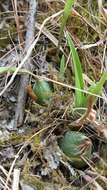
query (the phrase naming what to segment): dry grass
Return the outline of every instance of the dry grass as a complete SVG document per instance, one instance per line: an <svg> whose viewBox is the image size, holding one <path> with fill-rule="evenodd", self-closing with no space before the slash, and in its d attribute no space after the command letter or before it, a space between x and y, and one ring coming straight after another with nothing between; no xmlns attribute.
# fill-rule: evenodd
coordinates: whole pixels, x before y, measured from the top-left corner
<svg viewBox="0 0 107 190"><path fill-rule="evenodd" d="M23 66L33 51L32 59L34 64L33 74L29 72L30 76L30 83L33 84L35 79L36 80L41 78L53 84L54 91L51 104L46 107L41 106L34 102L28 97L26 105L25 115L23 127L15 132L9 132L9 139L3 140L0 141L0 150L2 155L0 166L0 184L4 190L8 189L8 190L12 189L13 174L14 168L21 168L21 170L19 182L27 184L33 187L38 187L38 190L45 189L59 189L63 190L74 189L107 189L107 138L106 134L107 130L107 110L106 85L105 86L105 90L102 95L97 96L98 98L97 104L93 107L96 111L96 117L94 121L87 120L84 124L84 126L73 126L74 121L75 121L83 115L73 108L74 102L74 91L76 88L74 85L74 74L72 62L70 58L65 36L64 34L61 44L60 57L64 52L66 63L66 70L63 82L59 80L59 61L57 58L57 49L59 37L61 14L62 16L65 1L61 0L54 1L50 0L46 1L45 0L39 1L35 25L35 39L22 59L20 56L19 50L24 43L24 37L26 29L24 20L28 11L28 4L15 0L15 7L9 6L6 5L9 12L10 18L6 16L7 12L4 5L5 5L6 1L1 1L0 7L1 11L0 18L1 22L0 27L0 31L2 31L4 26L8 32L11 20L15 26L14 35L6 33L6 36L0 36L1 43L4 37L9 38L9 41L3 49L0 45L0 66L17 66L17 68L13 74L8 72L0 76L0 94L1 102L5 102L4 106L5 108L0 109L0 118L1 126L6 126L2 122L9 124L10 120L14 119L14 108L16 105L18 89L18 73ZM85 87L100 79L102 72L107 69L106 46L107 29L106 1L102 2L101 0L97 2L77 0L70 16L67 22L65 30L70 32L79 55L84 73L83 77L85 81ZM61 137L68 129L84 132L92 140L93 146L92 160L87 160L87 167L80 170L74 168L60 150L56 140ZM9 153L10 157L5 159L5 151L13 147L14 153L14 158ZM2 109L8 110L9 118L5 121L1 118L3 110ZM1 128L0 131L7 131L7 129ZM86 87L82 92L87 93ZM36 56L40 54L40 59ZM47 70L43 69L46 65ZM41 58L43 62L43 66L41 63ZM15 134L15 138L11 136ZM45 59L41 56L44 55Z"/></svg>

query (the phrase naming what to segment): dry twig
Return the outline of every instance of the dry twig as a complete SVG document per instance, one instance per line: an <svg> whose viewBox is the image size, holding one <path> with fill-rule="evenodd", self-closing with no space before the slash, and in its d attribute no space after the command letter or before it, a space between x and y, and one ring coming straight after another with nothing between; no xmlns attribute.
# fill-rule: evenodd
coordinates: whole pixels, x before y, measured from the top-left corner
<svg viewBox="0 0 107 190"><path fill-rule="evenodd" d="M28 74L26 75L21 76L19 92L18 96L18 100L15 114L15 127L22 125L23 121L25 105L26 101L27 94L26 92L26 88L29 83L29 76ZM27 28L25 44L25 53L28 50L31 45L33 40L34 40L34 29L35 19L35 15L37 7L37 4L35 0L30 0L32 1L28 1L30 2L29 9L29 14L27 20ZM30 57L29 57L24 66L24 68L30 71L32 71L32 65Z"/></svg>
<svg viewBox="0 0 107 190"><path fill-rule="evenodd" d="M18 190L19 188L19 182L20 170L18 169L14 169L13 178L12 190Z"/></svg>

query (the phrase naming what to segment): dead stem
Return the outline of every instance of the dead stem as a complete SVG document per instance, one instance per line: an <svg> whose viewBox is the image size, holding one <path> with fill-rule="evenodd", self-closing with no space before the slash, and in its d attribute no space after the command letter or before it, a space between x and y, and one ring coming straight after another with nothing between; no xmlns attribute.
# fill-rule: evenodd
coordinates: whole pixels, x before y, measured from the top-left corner
<svg viewBox="0 0 107 190"><path fill-rule="evenodd" d="M19 92L18 96L18 100L15 114L15 127L20 126L21 126L23 122L25 106L26 102L27 95L26 88L29 83L29 75L27 74L22 76L21 76ZM29 12L27 20L27 28L25 44L25 49L24 47L25 52L26 52L32 43L32 42L34 38L34 28L35 18L35 14L37 10L37 2L34 1L36 0L31 0L30 3L29 8ZM30 71L32 71L32 65L30 57L29 57L27 61L25 62L27 62L23 67L26 69Z"/></svg>

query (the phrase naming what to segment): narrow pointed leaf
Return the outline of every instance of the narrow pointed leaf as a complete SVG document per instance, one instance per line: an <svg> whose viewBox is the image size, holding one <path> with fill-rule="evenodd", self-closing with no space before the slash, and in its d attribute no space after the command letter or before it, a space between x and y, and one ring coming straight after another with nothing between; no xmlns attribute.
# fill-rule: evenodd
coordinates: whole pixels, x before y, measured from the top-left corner
<svg viewBox="0 0 107 190"><path fill-rule="evenodd" d="M84 90L84 84L83 77L82 73L83 74L80 61L77 51L75 48L75 47L71 38L68 32L66 34L68 44L70 48L70 51L71 53L74 66L75 82L76 89L77 88L82 90L83 88ZM78 107L83 107L85 102L85 97L83 93L84 92L81 92L77 90L75 92L75 106Z"/></svg>
<svg viewBox="0 0 107 190"><path fill-rule="evenodd" d="M12 73L16 71L17 67L0 67L0 74L7 73L8 72ZM23 73L27 73L28 71L25 69L20 69L19 72Z"/></svg>
<svg viewBox="0 0 107 190"><path fill-rule="evenodd" d="M67 0L65 5L64 9L63 22L66 23L71 11L71 9L73 5L75 0Z"/></svg>
<svg viewBox="0 0 107 190"><path fill-rule="evenodd" d="M104 84L107 79L107 71L105 71L102 75L99 81L95 84L90 86L88 90L90 92L97 95L100 95L103 89L103 86ZM93 95L93 103L96 101L97 97ZM90 95L87 97L88 98Z"/></svg>
<svg viewBox="0 0 107 190"><path fill-rule="evenodd" d="M61 43L63 35L64 29L65 26L69 16L71 12L71 9L75 1L76 0L67 0L65 4L64 11L61 22L61 25L59 37L58 48L58 52L61 44Z"/></svg>

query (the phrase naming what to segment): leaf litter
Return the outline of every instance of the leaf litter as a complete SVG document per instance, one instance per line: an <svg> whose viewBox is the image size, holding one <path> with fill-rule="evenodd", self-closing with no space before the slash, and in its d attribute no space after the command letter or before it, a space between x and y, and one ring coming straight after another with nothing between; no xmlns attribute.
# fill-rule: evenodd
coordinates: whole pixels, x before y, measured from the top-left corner
<svg viewBox="0 0 107 190"><path fill-rule="evenodd" d="M44 189L46 190L50 189L57 190L61 189L65 190L70 189L107 189L107 129L106 125L107 119L105 110L107 105L104 100L99 98L93 108L95 112L91 111L89 117L86 117L83 123L79 124L77 121L83 117L84 111L79 113L78 109L73 109L74 103L74 90L49 82L49 84L53 90L51 100L46 106L38 104L29 96L27 97L26 102L23 125L19 128L14 128L14 118L19 86L20 72L11 85L0 98L0 167L0 189L12 189L13 175L13 169L16 168L21 169L21 173L19 183L20 188L26 190L35 189L40 190ZM77 1L73 7L73 14L70 15L66 24L66 28L72 36L72 40L77 48L79 56L81 60L83 71L90 79L96 81L101 78L102 70L106 69L106 58L105 53L106 49L104 43L98 44L99 40L105 39L106 23L106 2L103 6L100 16L97 3L85 5L84 2ZM44 76L53 80L61 82L68 85L74 85L74 72L72 60L67 60L69 53L69 49L67 46L65 37L63 37L61 44L61 51L58 59L57 54L58 36L60 29L60 15L47 22L33 51L31 57L33 64L33 73L40 76ZM20 31L18 31L16 21L14 17L12 3L5 1L1 1L0 10L1 10L0 19L1 23L0 28L2 32L0 38L0 67L11 67L16 66L22 61L22 56L20 53L19 32L23 37L23 44L25 39L26 24L24 22L27 15L29 6L28 1L16 1L20 26ZM67 131L78 131L86 135L92 141L92 151L90 159L82 159L86 162L86 166L79 168L73 165L70 159L60 148L58 144L59 139L62 139ZM57 12L63 10L64 6L64 1L45 1L43 0L38 2L37 12L35 16L35 35L37 35L41 25L46 18ZM0 89L1 91L11 78L12 74L10 71L0 75ZM64 69L62 80L61 77L60 62L63 52L64 52L66 70ZM29 82L32 88L35 83L35 79L31 76ZM85 87L90 84L85 81ZM94 47L90 44L97 44ZM106 94L106 88L104 92ZM83 145L81 148L85 148Z"/></svg>

